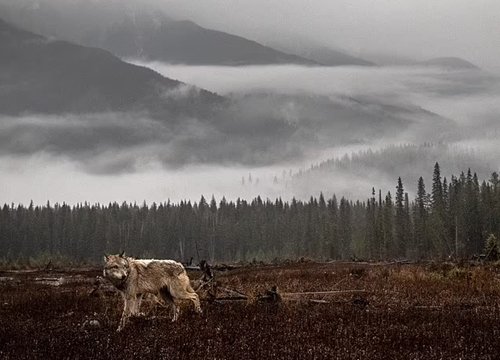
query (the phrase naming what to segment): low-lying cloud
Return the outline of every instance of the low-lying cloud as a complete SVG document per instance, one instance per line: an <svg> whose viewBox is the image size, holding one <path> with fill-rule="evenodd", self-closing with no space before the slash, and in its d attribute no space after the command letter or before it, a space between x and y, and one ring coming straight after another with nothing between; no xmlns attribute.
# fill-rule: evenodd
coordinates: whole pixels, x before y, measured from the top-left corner
<svg viewBox="0 0 500 360"><path fill-rule="evenodd" d="M392 144L446 143L480 151L469 163L483 171L500 166L493 155L499 146L500 85L497 79L482 71L447 72L433 68L388 68L271 66L249 67L199 67L150 63L146 64L166 76L220 93L229 99L218 115L210 119L187 118L173 122L152 119L141 113L108 113L77 115L0 117L0 187L6 189L4 201L89 201L153 201L189 199L197 200L202 195L228 198L262 196L290 198L296 196L304 198L324 192L360 198L368 196L372 186L393 188L392 180L399 176L397 164L364 174L354 174L347 169L336 169L333 174L310 177L306 180L292 181L281 175L309 169L311 164L348 153L353 149L381 149ZM188 96L195 88L186 85L163 95L170 99ZM412 166L423 170L434 165L417 158ZM444 167L453 172L457 167ZM412 184L417 179L404 179Z"/></svg>
<svg viewBox="0 0 500 360"><path fill-rule="evenodd" d="M399 141L416 143L436 141L453 141L464 136L463 129L469 134L470 126L477 132L484 124L488 131L500 114L500 81L498 77L486 71L474 70L450 71L440 68L423 66L419 67L310 67L292 65L286 66L255 66L245 67L187 66L152 62L140 64L153 68L164 75L205 88L233 98L249 97L249 94L275 94L288 96L287 100L263 108L270 112L281 112L290 123L298 123L297 111L304 107L304 99L327 99L333 104L341 105L345 108L355 108L358 120L364 113L374 120L382 111L384 118L395 116L404 122L405 131L397 131L397 140L388 139L390 143ZM331 108L331 118L340 118L346 125L353 121L340 108ZM392 130L390 135L394 137L396 133Z"/></svg>
<svg viewBox="0 0 500 360"><path fill-rule="evenodd" d="M223 95L242 92L272 91L282 93L306 93L310 94L354 96L360 95L392 98L396 100L405 99L415 93L435 93L445 95L451 95L462 92L473 93L490 90L493 85L498 85L498 80L491 73L476 70L448 71L436 67L424 66L369 67L347 66L326 67L322 66L278 65L237 67L219 66L196 66L169 64L158 62L143 62L131 59L133 63L149 67L166 76L217 92Z"/></svg>

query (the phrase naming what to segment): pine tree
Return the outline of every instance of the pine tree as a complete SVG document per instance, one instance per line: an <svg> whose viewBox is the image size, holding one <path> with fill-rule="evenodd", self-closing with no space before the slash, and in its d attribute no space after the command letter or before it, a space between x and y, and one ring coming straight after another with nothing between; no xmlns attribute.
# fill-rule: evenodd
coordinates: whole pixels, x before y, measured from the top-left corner
<svg viewBox="0 0 500 360"><path fill-rule="evenodd" d="M413 246L412 248L413 243L413 239L412 235L413 233L413 229L411 217L410 205L409 196L407 192L405 192L404 209L404 235L405 233L406 255L407 257L411 253L413 256L415 253Z"/></svg>
<svg viewBox="0 0 500 360"><path fill-rule="evenodd" d="M379 196L378 204L376 207L376 221L375 236L377 243L378 247L377 252L379 260L385 259L387 254L386 250L384 234L384 204L382 198L381 190L379 189Z"/></svg>
<svg viewBox="0 0 500 360"><path fill-rule="evenodd" d="M408 233L408 228L407 219L404 201L404 190L402 181L399 176L398 183L396 189L395 208L396 212L395 219L395 233L396 251L395 255L399 257L405 256L406 252Z"/></svg>
<svg viewBox="0 0 500 360"><path fill-rule="evenodd" d="M376 229L377 225L376 218L376 207L375 190L376 189L372 188L372 197L368 199L366 207L366 212L365 235L365 242L368 250L368 254L367 254L370 259L375 259L379 258L379 245L377 241L377 233Z"/></svg>
<svg viewBox="0 0 500 360"><path fill-rule="evenodd" d="M384 259L393 258L397 256L396 251L394 244L394 206L392 201L392 197L390 192L388 192L385 199L383 211L383 243Z"/></svg>
<svg viewBox="0 0 500 360"><path fill-rule="evenodd" d="M490 232L500 237L500 181L499 176L497 172L493 172L489 181L491 184L491 201L488 208L490 215Z"/></svg>
<svg viewBox="0 0 500 360"><path fill-rule="evenodd" d="M450 254L451 250L449 243L449 235L446 226L446 212L443 188L443 184L442 184L439 164L436 161L434 169L432 189L431 206L431 211L429 223L430 227L429 234L431 238L432 245L436 253L435 255L442 258Z"/></svg>
<svg viewBox="0 0 500 360"><path fill-rule="evenodd" d="M317 225L318 229L318 235L316 251L316 255L321 258L321 257L325 257L329 256L324 252L328 247L328 211L326 202L323 193L320 193L318 204L318 215L317 213L318 221Z"/></svg>
<svg viewBox="0 0 500 360"><path fill-rule="evenodd" d="M442 217L443 217L445 206L444 207L443 186L441 180L440 167L438 163L436 162L434 167L432 187L432 211L438 213Z"/></svg>
<svg viewBox="0 0 500 360"><path fill-rule="evenodd" d="M339 213L339 219L338 230L340 250L340 256L343 260L347 258L351 255L350 251L350 247L352 242L352 225L351 210L351 206L348 200L342 197L340 202Z"/></svg>
<svg viewBox="0 0 500 360"><path fill-rule="evenodd" d="M328 219L329 227L328 225L327 245L329 249L329 258L334 259L339 258L340 254L340 250L338 234L338 203L337 199L335 195L328 201L327 210L328 208Z"/></svg>
<svg viewBox="0 0 500 360"><path fill-rule="evenodd" d="M477 254L480 253L484 245L484 241L481 229L482 229L482 220L480 212L479 197L479 182L476 174L472 175L470 169L468 170L465 194L466 209L465 207L466 229L466 245L469 253Z"/></svg>

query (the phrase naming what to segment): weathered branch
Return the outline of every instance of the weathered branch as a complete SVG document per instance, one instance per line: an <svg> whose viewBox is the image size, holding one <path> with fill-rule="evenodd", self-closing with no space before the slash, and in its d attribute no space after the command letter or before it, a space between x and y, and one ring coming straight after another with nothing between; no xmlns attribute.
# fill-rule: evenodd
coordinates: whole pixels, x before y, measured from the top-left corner
<svg viewBox="0 0 500 360"><path fill-rule="evenodd" d="M285 297L288 296L298 296L319 295L333 295L349 293L365 293L369 291L361 289L359 290L355 289L353 290L339 290L327 291L307 292L286 293L281 293L281 296Z"/></svg>

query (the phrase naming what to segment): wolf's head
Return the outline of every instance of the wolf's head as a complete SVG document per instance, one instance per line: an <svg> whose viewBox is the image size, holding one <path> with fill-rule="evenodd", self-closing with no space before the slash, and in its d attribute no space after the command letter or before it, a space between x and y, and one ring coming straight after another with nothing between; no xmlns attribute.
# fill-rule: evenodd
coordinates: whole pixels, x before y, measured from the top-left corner
<svg viewBox="0 0 500 360"><path fill-rule="evenodd" d="M129 259L123 255L123 253L119 255L105 255L104 258L105 263L104 267L103 276L110 281L116 286L123 284L126 280L129 274L130 269L129 264Z"/></svg>

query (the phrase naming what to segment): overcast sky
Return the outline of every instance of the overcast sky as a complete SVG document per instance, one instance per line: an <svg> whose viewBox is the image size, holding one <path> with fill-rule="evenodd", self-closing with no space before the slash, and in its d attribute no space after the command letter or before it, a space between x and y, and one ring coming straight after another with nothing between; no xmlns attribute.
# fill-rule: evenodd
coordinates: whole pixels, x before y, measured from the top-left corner
<svg viewBox="0 0 500 360"><path fill-rule="evenodd" d="M500 1L496 0L307 0L281 0L277 1L265 0L186 0L178 1L168 0L159 2L172 14L194 20L205 26L228 31L251 37L264 42L279 36L293 42L293 35L299 34L333 46L345 49L356 55L362 55L368 53L385 53L422 59L441 56L460 56L483 67L494 69L500 69Z"/></svg>
<svg viewBox="0 0 500 360"><path fill-rule="evenodd" d="M127 11L131 9L149 9L151 4L161 7L170 17L193 20L203 26L240 35L271 45L281 42L292 46L313 41L346 51L361 57L370 57L376 61L373 55L389 55L423 60L434 57L451 56L461 57L489 70L500 71L500 0L494 0L70 0L0 0L0 4L29 4L35 8L41 3L49 3L61 6L81 2L86 4L87 11L81 11L84 22L93 23L88 11L93 3L101 16L104 8L119 13L121 9Z"/></svg>

